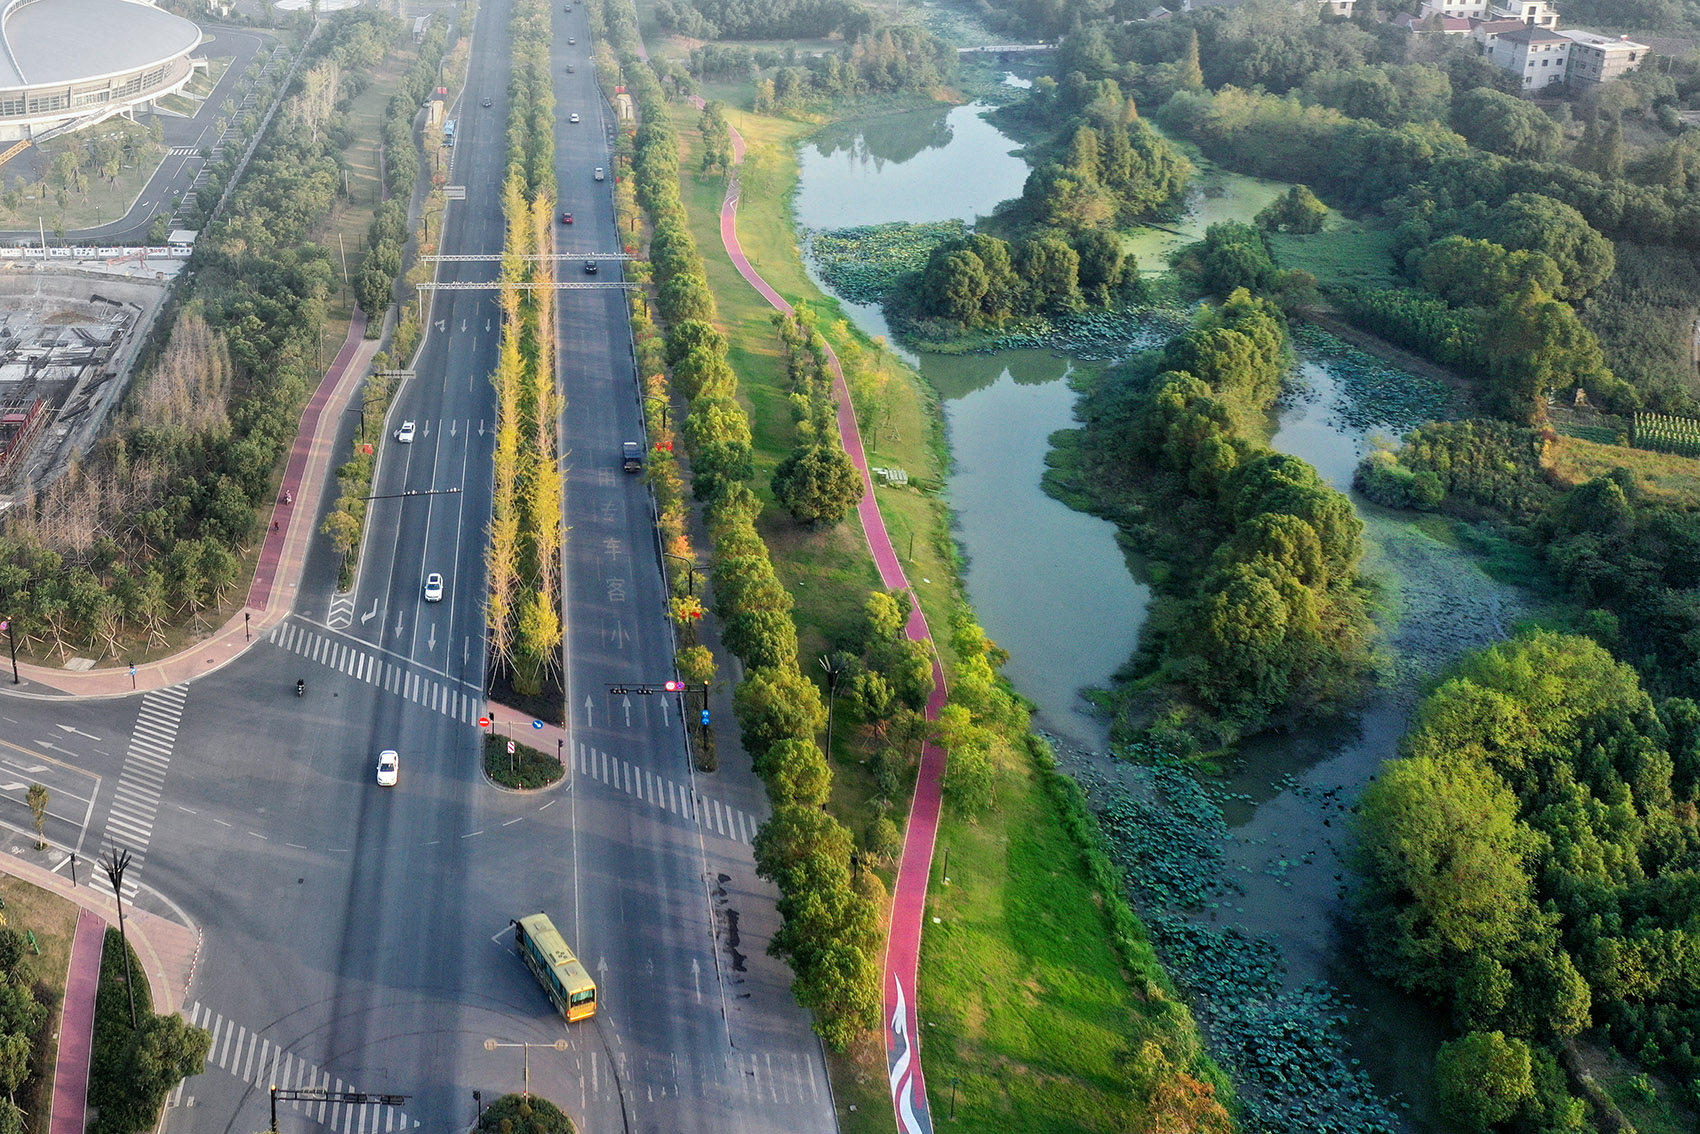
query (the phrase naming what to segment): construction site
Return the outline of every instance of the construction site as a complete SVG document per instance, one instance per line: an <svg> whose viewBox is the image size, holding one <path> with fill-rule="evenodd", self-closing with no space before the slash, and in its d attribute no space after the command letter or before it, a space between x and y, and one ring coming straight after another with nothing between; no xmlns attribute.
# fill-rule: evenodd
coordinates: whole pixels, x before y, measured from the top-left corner
<svg viewBox="0 0 1700 1134"><path fill-rule="evenodd" d="M134 276L48 271L46 265L16 266L23 270L0 271L0 513L41 490L99 436L106 420L121 400L138 350L170 286L154 272Z"/></svg>

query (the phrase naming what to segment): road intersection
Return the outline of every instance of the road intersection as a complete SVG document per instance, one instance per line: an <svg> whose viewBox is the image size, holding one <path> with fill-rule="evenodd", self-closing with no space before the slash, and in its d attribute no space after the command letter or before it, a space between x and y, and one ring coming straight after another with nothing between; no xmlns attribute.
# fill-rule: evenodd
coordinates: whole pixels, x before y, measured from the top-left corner
<svg viewBox="0 0 1700 1134"><path fill-rule="evenodd" d="M488 713L482 615L484 533L489 513L497 307L493 290L441 292L429 313L432 328L392 414L418 423L414 442L383 449L355 589L338 595L336 557L315 527L335 487L328 473L360 428L327 385L275 546L263 608L170 664L77 675L28 670L27 696L0 702L8 742L0 750L0 798L13 800L12 781L52 780L47 867L120 845L136 856L124 890L140 909L196 928L202 937L182 1010L215 1033L209 1068L174 1095L166 1125L196 1134L262 1129L270 1084L408 1096L404 1106L287 1103L290 1127L351 1133L462 1129L475 1117L474 1089L489 1097L520 1087L521 1055L484 1042L550 1044L565 1036L569 1050L529 1053L531 1088L560 1102L587 1130L782 1131L833 1129L835 1118L820 1047L789 991L789 972L764 952L777 923L772 888L756 879L749 842L767 810L764 789L738 756L706 778L688 760L679 706L667 697L610 697L608 686L672 676L673 647L651 503L642 479L617 471L621 442L642 435L641 404L622 292L562 291L559 305L568 542L564 554L570 719L538 723L502 711L498 724L567 759L568 778L545 793L505 793L483 777L478 719ZM503 232L498 186L505 164L507 2L482 6L450 175L468 196L450 209L441 251L466 255L499 250ZM611 165L612 118L588 64L557 75L561 204L577 221L558 233L560 251L581 255L617 248L611 188L589 171ZM509 919L545 908L597 976L603 1006L596 1020L566 1028L514 952ZM554 14L561 62L589 63L583 12ZM377 787L373 761L383 747L402 753L398 787ZM490 280L494 262L445 263L446 279ZM446 577L442 602L426 602L421 585L430 571ZM0 822L18 832L29 812L0 803ZM101 698L58 699L81 688Z"/></svg>

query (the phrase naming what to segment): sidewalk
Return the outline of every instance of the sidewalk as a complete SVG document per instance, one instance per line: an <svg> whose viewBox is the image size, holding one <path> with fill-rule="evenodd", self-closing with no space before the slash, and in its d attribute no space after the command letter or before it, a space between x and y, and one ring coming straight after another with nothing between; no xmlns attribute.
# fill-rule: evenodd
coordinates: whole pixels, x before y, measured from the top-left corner
<svg viewBox="0 0 1700 1134"><path fill-rule="evenodd" d="M12 855L0 855L0 871L80 905L59 1023L49 1134L83 1134L98 980L105 929L118 923L115 900L85 884L92 874L84 873L77 884L46 868ZM169 1014L178 1011L192 981L200 945L200 932L126 904L124 918L126 935L151 989L156 1013ZM83 862L86 871L98 869L92 861Z"/></svg>
<svg viewBox="0 0 1700 1134"><path fill-rule="evenodd" d="M292 610L309 549L317 528L320 498L339 461L335 447L343 413L381 343L365 339L366 314L358 309L343 345L306 406L273 510L262 518L262 543L246 606L210 636L169 657L138 665L133 677L127 665L77 671L18 663L22 687L0 682L0 694L53 698L116 696L178 684L220 668L244 653L251 641L285 618ZM283 504L285 492L295 503Z"/></svg>
<svg viewBox="0 0 1700 1134"><path fill-rule="evenodd" d="M892 912L885 967L884 1020L891 1094L901 1134L930 1134L933 1128L920 1060L916 992L919 952L927 889L940 815L946 753L930 742L924 746L892 900ZM838 358L828 344L828 358L833 371L839 430L846 451L863 479L864 491L856 510L884 587L890 590L910 589L880 513L849 391ZM745 157L746 145L737 129L730 129L734 151L733 174L720 214L720 233L728 255L742 277L776 308L788 314L793 308L756 271L744 253L735 228L740 191L737 170ZM926 706L926 719L935 721L947 698L943 671L935 648L933 666L934 687ZM931 643L930 631L920 605L911 592L911 613L905 632L911 640Z"/></svg>

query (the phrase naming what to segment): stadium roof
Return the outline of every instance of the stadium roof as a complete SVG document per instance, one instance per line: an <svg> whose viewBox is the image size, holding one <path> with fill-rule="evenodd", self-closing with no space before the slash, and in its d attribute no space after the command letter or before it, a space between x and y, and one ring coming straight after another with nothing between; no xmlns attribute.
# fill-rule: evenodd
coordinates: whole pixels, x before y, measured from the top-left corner
<svg viewBox="0 0 1700 1134"><path fill-rule="evenodd" d="M178 56L198 45L203 35L194 23L145 3L119 0L9 0L0 20L0 88L78 81L128 71Z"/></svg>

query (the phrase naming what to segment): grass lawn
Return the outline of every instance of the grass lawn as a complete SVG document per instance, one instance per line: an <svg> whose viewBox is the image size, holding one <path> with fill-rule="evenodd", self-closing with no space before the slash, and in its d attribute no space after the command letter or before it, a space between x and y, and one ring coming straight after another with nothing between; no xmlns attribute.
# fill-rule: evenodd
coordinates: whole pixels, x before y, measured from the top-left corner
<svg viewBox="0 0 1700 1134"><path fill-rule="evenodd" d="M1620 467L1631 471L1643 492L1653 500L1679 507L1692 507L1700 503L1700 460L1617 445L1602 444L1579 437L1560 435L1549 450L1548 466L1559 479L1568 485L1580 484Z"/></svg>
<svg viewBox="0 0 1700 1134"><path fill-rule="evenodd" d="M196 71L184 89L185 93L193 95L203 99L214 91L233 61L233 57L221 57L207 60L206 68Z"/></svg>
<svg viewBox="0 0 1700 1134"><path fill-rule="evenodd" d="M152 140L147 127L127 120L113 119L99 126L54 139L39 147L41 167L46 171L45 181L21 187L21 199L12 206L0 200L0 226L34 229L43 225L49 233L92 226L122 217L150 179L167 152L166 147ZM92 169L86 169L81 189L60 191L53 169L57 155L71 151L86 155L90 140L98 134L121 134L142 139L138 161L122 166L111 182ZM17 188L18 176L13 176L6 187Z"/></svg>
<svg viewBox="0 0 1700 1134"><path fill-rule="evenodd" d="M1108 1131L1124 1129L1130 1097L1123 1061L1145 1036L1141 1007L1108 939L1102 907L1048 791L1019 746L1000 773L999 807L973 824L945 815L939 847L950 846L951 888L935 883L921 963L919 1016L925 1033L930 1100L938 1123L948 1122L954 1077L957 1119L966 1129ZM674 106L682 140L682 191L752 421L759 469L753 488L767 495L767 475L789 449L793 431L771 308L734 270L719 240L718 217L725 181L694 176L700 145L694 108ZM739 233L745 252L776 291L819 311L821 329L840 351L858 333L840 324L841 309L809 281L793 236L789 204L796 182L795 146L814 127L734 110L730 120L750 145L739 212ZM878 578L853 520L828 533L803 532L775 510L761 524L782 578L793 591L805 672L815 672L810 659L856 629L862 604ZM940 641L946 640L960 590L947 508L924 489L876 489L893 542ZM939 483L947 460L933 391L887 354L894 394L888 422L867 442L871 464L900 467L924 483ZM841 1130L848 1134L886 1134L893 1126L883 1049L872 1035L843 1056L828 1055ZM834 738L832 812L860 838L878 812L867 743L842 705ZM1152 1028L1191 1023L1185 1008L1152 995ZM1155 990L1164 980L1153 970L1139 987ZM901 821L908 800L894 799L892 815Z"/></svg>
<svg viewBox="0 0 1700 1134"><path fill-rule="evenodd" d="M1000 769L996 811L975 824L961 821L947 809L939 834L939 858L948 847L949 886L943 884L938 862L929 895L930 921L923 936L919 1012L935 1125L947 1122L954 1093L956 1121L969 1130L1108 1132L1124 1130L1131 1095L1124 1060L1139 1044L1137 1004L1105 933L1100 899L1082 873L1078 850L1056 821L1055 807L1021 754Z"/></svg>
<svg viewBox="0 0 1700 1134"><path fill-rule="evenodd" d="M1324 231L1311 235L1276 234L1271 239L1280 268L1308 271L1323 285L1347 285L1377 288L1397 286L1391 252L1393 231L1368 227L1362 222L1342 217L1335 213Z"/></svg>
<svg viewBox="0 0 1700 1134"><path fill-rule="evenodd" d="M78 908L74 903L12 877L0 875L0 898L4 898L4 924L20 933L33 931L41 951L39 956L26 950L21 967L39 1002L50 1008L49 1018L32 1056L32 1078L26 1082L15 1101L31 1119L30 1129L37 1134L45 1134L53 1088L56 1045L51 1038L57 1035Z"/></svg>
<svg viewBox="0 0 1700 1134"><path fill-rule="evenodd" d="M330 249L338 266L338 278L341 283L342 255L346 253L348 279L357 276L366 250L367 236L381 192L379 158L382 116L396 85L418 55L410 39L384 60L369 85L354 101L348 116L353 142L343 151L342 163L347 172L347 195L338 197L330 215L314 227L310 239ZM327 304L322 362L327 365L346 336L354 309L352 288L343 283Z"/></svg>

